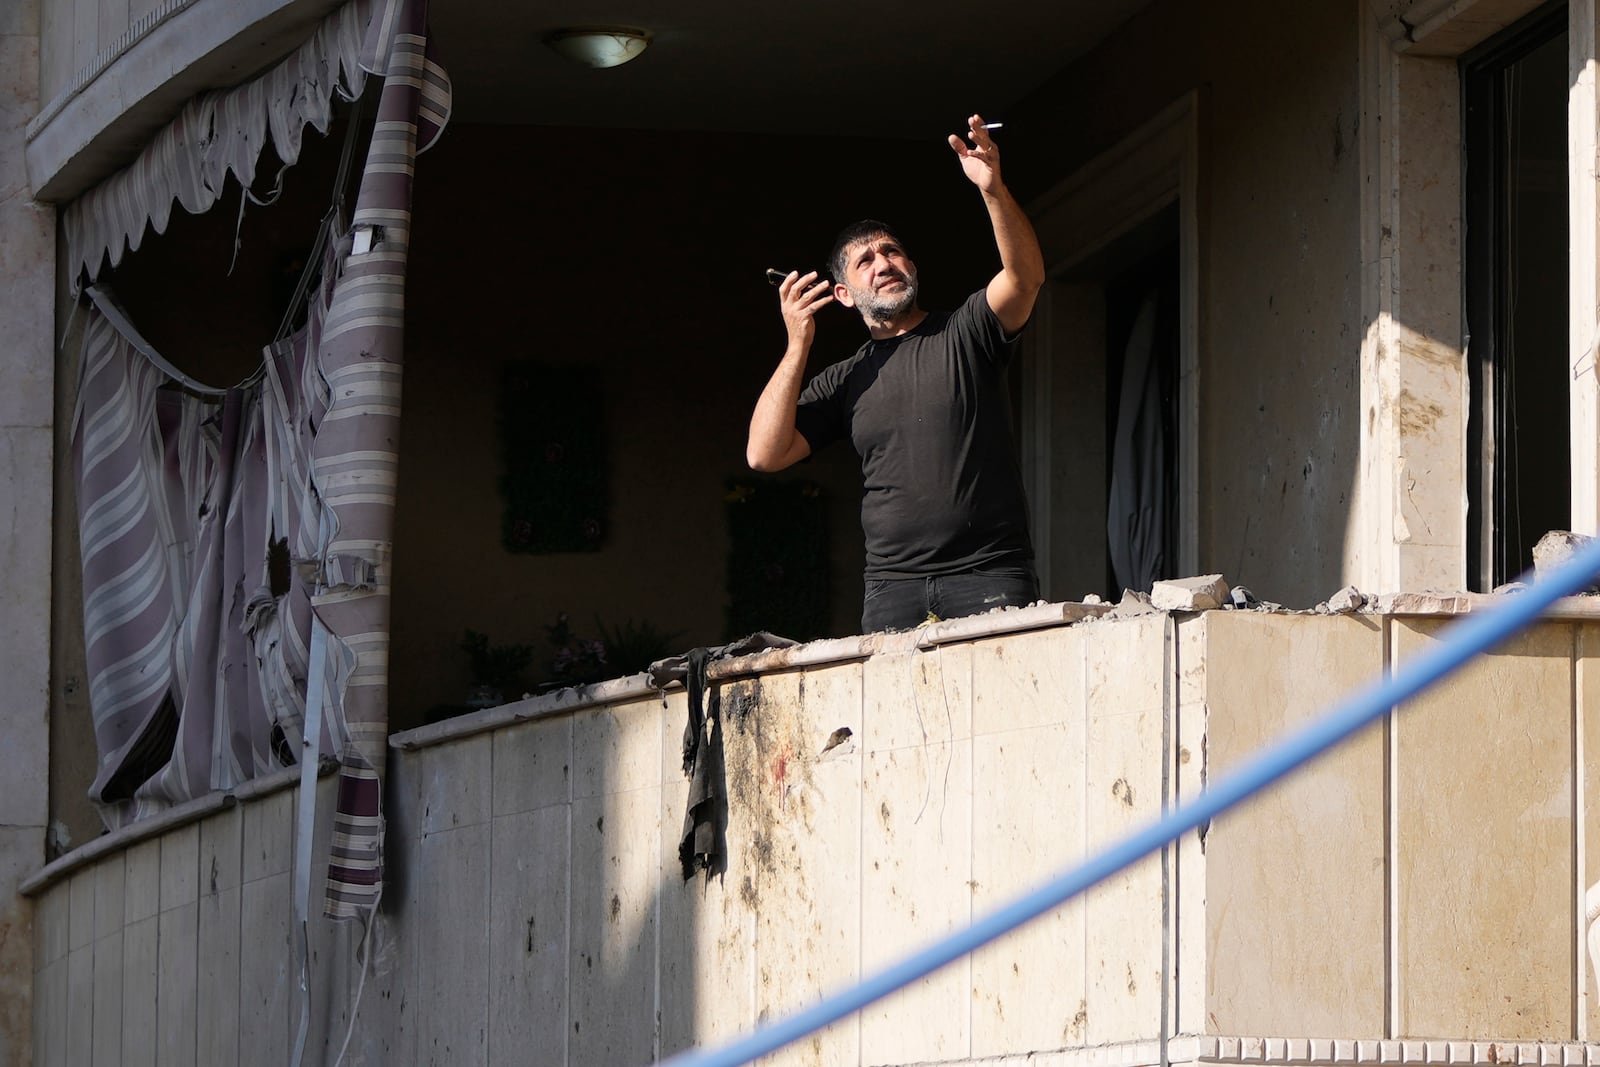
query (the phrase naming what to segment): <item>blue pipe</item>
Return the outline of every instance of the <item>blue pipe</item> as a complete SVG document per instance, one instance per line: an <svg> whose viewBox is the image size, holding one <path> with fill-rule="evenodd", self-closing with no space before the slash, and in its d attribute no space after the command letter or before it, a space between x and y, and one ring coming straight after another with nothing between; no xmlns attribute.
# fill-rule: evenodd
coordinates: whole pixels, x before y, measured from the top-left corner
<svg viewBox="0 0 1600 1067"><path fill-rule="evenodd" d="M1366 686L1332 711L1247 760L1228 775L1211 782L1198 797L1077 867L981 918L967 928L929 946L805 1010L774 1022L716 1050L691 1050L665 1061L665 1067L739 1067L842 1019L1051 910L1216 817L1388 714L1390 710L1532 624L1559 598L1585 590L1600 573L1600 541L1586 544L1566 565L1490 611L1467 616L1443 632L1440 643L1403 666L1391 678Z"/></svg>

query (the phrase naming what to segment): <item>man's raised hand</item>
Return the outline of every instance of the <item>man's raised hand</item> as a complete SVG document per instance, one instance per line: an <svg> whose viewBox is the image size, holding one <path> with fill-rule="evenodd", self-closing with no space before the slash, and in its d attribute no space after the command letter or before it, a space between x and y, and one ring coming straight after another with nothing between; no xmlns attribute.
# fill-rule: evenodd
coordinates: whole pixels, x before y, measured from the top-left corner
<svg viewBox="0 0 1600 1067"><path fill-rule="evenodd" d="M968 118L968 136L971 142L970 148L958 135L950 135L948 139L950 145L960 158L964 173L980 191L989 192L1001 183L999 153L988 129L984 128L984 121L980 115L974 114Z"/></svg>
<svg viewBox="0 0 1600 1067"><path fill-rule="evenodd" d="M829 281L819 278L815 270L802 275L792 270L779 287L781 310L792 344L798 343L808 349L815 335L815 315L819 309L834 301Z"/></svg>

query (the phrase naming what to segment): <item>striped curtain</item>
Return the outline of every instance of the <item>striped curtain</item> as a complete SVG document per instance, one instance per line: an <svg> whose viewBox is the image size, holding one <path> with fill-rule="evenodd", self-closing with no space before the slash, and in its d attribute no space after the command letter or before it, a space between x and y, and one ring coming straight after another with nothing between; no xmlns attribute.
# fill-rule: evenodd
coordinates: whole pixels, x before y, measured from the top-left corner
<svg viewBox="0 0 1600 1067"><path fill-rule="evenodd" d="M336 918L356 915L375 901L382 882L381 782L387 746L387 674L390 568L397 463L405 274L414 157L438 137L449 114L449 81L426 55L423 0L383 0L373 6L363 51L368 71L385 79L353 219L329 239L304 328L267 348L260 372L236 388L202 389L164 365L106 300L90 313L74 432L90 696L101 763L90 793L112 828L297 760L305 716L313 615L328 632L328 654L318 678L325 715L320 750L339 754L341 775L325 910Z"/></svg>
<svg viewBox="0 0 1600 1067"><path fill-rule="evenodd" d="M198 391L149 358L136 333L98 308L90 311L74 428L73 459L77 480L90 701L101 760L90 793L111 828L293 763L300 754L311 616L310 584L325 510L310 485L311 442L327 404L327 389L314 360L328 293L322 286L303 330L268 349L260 372L228 391ZM325 751L346 732L337 712L341 676L354 668L347 657L331 659L324 674Z"/></svg>
<svg viewBox="0 0 1600 1067"><path fill-rule="evenodd" d="M374 904L381 885L381 780L387 753L387 689L391 553L399 431L405 271L409 248L412 183L415 157L439 136L449 113L449 85L442 72L426 55L425 0L398 0L385 6L372 25L371 53L387 57L384 82L349 235L340 243L345 255L319 348L319 363L330 390L330 404L313 444L312 479L329 514L331 533L323 554L322 591L314 598L315 610L337 642L354 654L356 666L343 693L342 714L346 726L325 909L331 917L352 917Z"/></svg>

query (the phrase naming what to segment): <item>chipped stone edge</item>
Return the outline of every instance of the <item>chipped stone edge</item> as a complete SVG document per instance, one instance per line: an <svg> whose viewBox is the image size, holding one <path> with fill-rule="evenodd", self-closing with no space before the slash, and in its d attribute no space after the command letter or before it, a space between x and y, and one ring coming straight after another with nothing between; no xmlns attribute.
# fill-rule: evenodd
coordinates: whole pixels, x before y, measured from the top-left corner
<svg viewBox="0 0 1600 1067"><path fill-rule="evenodd" d="M106 855L197 821L242 802L247 802L299 786L301 775L299 767L290 767L240 783L230 790L214 792L168 808L158 814L104 834L49 863L21 883L17 891L23 896L34 896L76 871ZM326 755L319 763L318 777L326 777L338 771L338 760Z"/></svg>
<svg viewBox="0 0 1600 1067"><path fill-rule="evenodd" d="M718 681L861 660L883 653L906 653L956 642L1066 625L1109 613L1113 606L1064 602L1035 605L931 624L918 629L821 640L785 648L771 649L711 663L707 679ZM628 702L659 695L646 674L642 673L589 685L571 687L455 717L451 719L391 735L388 743L393 750L413 751L517 723L572 714L588 708Z"/></svg>
<svg viewBox="0 0 1600 1067"><path fill-rule="evenodd" d="M787 648L767 650L710 664L708 678L721 681L775 672L863 660L879 654L900 654L993 636L1071 625L1091 619L1118 620L1116 604L1044 603L930 624L915 630L826 639ZM628 702L659 695L644 673L584 686L567 688L459 716L389 736L390 749L413 751L518 723L566 715L594 707ZM1506 595L1431 592L1382 594L1352 614L1403 617L1448 617L1490 608L1504 601ZM1556 602L1544 617L1570 620L1600 619L1600 597L1568 597ZM1152 608L1144 614L1204 614Z"/></svg>
<svg viewBox="0 0 1600 1067"><path fill-rule="evenodd" d="M1490 610L1518 594L1456 593L1427 591L1418 593L1406 592L1379 595L1356 613L1402 617L1448 616L1469 614L1478 611ZM1600 618L1600 596L1570 596L1558 599L1541 615L1542 619L1580 621Z"/></svg>

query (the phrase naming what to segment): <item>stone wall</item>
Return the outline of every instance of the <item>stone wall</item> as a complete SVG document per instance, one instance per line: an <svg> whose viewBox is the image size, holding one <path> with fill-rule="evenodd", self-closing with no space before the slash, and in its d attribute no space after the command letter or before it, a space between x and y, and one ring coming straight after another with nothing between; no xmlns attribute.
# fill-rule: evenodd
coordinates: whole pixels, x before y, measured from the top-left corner
<svg viewBox="0 0 1600 1067"><path fill-rule="evenodd" d="M50 633L53 404L54 210L35 201L23 167L24 128L39 100L39 5L37 0L14 0L0 7L0 321L6 325L0 340L0 574L0 729L5 739L0 752L0 902L0 1066L29 1063L29 1008L31 981L32 907L15 893L19 882L43 861L48 799L48 698L50 682Z"/></svg>
<svg viewBox="0 0 1600 1067"><path fill-rule="evenodd" d="M663 701L635 680L606 684L589 703L565 693L396 736L388 812L390 874L354 1030L357 926L313 923L311 1062L331 1062L350 1030L349 1063L645 1063L796 1010L960 926L1147 822L1286 730L1438 640L1439 619L1214 612L1198 616L1151 615L930 643L912 634L829 643L734 665L715 685L722 713L728 807L726 871L684 881L676 853L688 793L679 758L687 705L680 689ZM1595 621L1548 622L1278 788L1014 935L782 1053L774 1062L866 1064L1043 1062L1084 1067L1182 1063L1587 1063L1595 1060L1577 901L1595 869L1579 819L1593 790ZM40 1062L281 1063L298 1018L290 884L293 790L246 800L38 884Z"/></svg>

